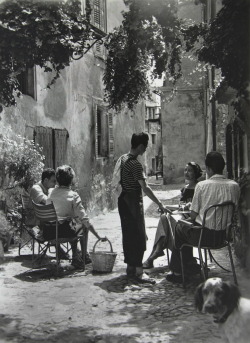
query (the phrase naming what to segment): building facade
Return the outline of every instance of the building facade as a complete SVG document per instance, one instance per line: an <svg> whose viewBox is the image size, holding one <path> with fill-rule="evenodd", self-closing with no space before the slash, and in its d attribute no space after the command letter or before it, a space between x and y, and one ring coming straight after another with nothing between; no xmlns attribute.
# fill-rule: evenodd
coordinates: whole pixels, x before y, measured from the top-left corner
<svg viewBox="0 0 250 343"><path fill-rule="evenodd" d="M28 70L21 78L22 98L17 100L17 106L3 109L1 115L1 127L10 127L14 132L34 141L43 147L43 153L45 157L45 166L55 168L63 164L70 164L76 172L78 184L78 190L85 206L91 214L110 207L112 203L112 196L110 190L110 185L114 164L119 155L128 151L130 147L130 139L133 132L142 132L145 127L145 110L143 104L138 105L134 113L125 110L121 113L115 113L109 110L104 100L103 76L105 67L105 51L104 46L98 43L81 58L72 62L61 74L60 78L48 90L47 85L53 76L44 72L39 66ZM122 19L121 11L125 9L123 0L92 0L92 24L98 29L102 31L104 35L120 24ZM85 0L82 0L82 10L85 11ZM143 163L147 166L144 158Z"/></svg>

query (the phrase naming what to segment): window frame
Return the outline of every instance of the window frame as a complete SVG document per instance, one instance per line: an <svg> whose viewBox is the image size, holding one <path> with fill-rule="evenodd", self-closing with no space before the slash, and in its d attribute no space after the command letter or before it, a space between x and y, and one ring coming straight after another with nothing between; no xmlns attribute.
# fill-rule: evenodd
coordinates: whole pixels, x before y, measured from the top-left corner
<svg viewBox="0 0 250 343"><path fill-rule="evenodd" d="M96 159L103 159L115 156L114 155L114 148L113 125L113 117L112 113L108 111L107 106L104 105L103 102L97 101L94 100L93 107L94 115L95 135L94 139L95 143L95 155Z"/></svg>
<svg viewBox="0 0 250 343"><path fill-rule="evenodd" d="M35 100L37 100L37 83L36 72L36 68L35 66L31 68L26 68L26 70L20 73L17 77L19 84L19 88L20 92L24 95L27 95L31 97Z"/></svg>

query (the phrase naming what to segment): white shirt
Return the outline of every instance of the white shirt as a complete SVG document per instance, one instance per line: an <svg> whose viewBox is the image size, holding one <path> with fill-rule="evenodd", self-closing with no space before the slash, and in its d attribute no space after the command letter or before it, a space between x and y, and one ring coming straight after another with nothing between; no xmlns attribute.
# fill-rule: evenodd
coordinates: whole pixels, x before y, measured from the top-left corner
<svg viewBox="0 0 250 343"><path fill-rule="evenodd" d="M48 189L47 189L43 186L42 182L40 182L34 185L33 186L30 191L30 199L34 201L35 203L40 204L45 204L48 194ZM31 201L31 208L33 207Z"/></svg>
<svg viewBox="0 0 250 343"><path fill-rule="evenodd" d="M234 181L226 178L222 175L218 174L215 174L207 180L201 181L197 184L195 190L194 195L191 206L191 211L198 213L198 214L195 220L197 223L202 224L203 219L205 210L210 206L221 203L227 201L232 201L237 207L240 194L240 189L238 184ZM207 213L205 226L210 229L221 229L215 225L214 211L211 210ZM219 223L219 217L217 217L218 221Z"/></svg>
<svg viewBox="0 0 250 343"><path fill-rule="evenodd" d="M68 218L74 218L78 223L82 223L88 229L90 225L89 219L84 208L80 197L78 193L72 190L68 187L62 186L57 186L49 191L48 197L46 201L46 204L53 202L59 221L62 221Z"/></svg>

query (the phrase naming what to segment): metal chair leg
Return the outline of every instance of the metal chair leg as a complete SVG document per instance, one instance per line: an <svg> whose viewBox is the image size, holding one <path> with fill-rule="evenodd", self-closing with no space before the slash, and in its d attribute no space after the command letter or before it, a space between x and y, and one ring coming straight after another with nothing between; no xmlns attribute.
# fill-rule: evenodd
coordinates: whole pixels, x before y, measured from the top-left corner
<svg viewBox="0 0 250 343"><path fill-rule="evenodd" d="M205 260L204 269L206 280L208 277L208 265L207 260L208 262L207 253L207 249L204 249ZM210 259L211 261L211 256Z"/></svg>
<svg viewBox="0 0 250 343"><path fill-rule="evenodd" d="M167 248L166 249L167 257L168 265L169 267L169 261L170 263L169 256L169 252Z"/></svg>
<svg viewBox="0 0 250 343"><path fill-rule="evenodd" d="M183 258L182 253L182 249L179 250L180 254L181 266L182 276L182 280L183 288L185 288L185 278L184 269Z"/></svg>
<svg viewBox="0 0 250 343"><path fill-rule="evenodd" d="M85 259L87 251L87 246L88 234L88 230L87 230L84 228L83 227L82 237L80 241L81 248L82 254L83 266L83 270L85 270Z"/></svg>
<svg viewBox="0 0 250 343"><path fill-rule="evenodd" d="M236 274L234 265L232 253L230 243L228 243L228 248L231 265L231 267L232 271L235 284L238 285Z"/></svg>
<svg viewBox="0 0 250 343"><path fill-rule="evenodd" d="M200 262L202 269L202 274L204 281L206 280L206 276L204 264L202 256L201 248L198 248L198 250Z"/></svg>

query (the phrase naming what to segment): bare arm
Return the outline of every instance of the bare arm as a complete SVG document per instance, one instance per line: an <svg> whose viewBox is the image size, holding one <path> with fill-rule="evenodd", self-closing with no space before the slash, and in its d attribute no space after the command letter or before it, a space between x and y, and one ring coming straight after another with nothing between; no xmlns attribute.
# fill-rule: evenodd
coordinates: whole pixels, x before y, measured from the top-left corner
<svg viewBox="0 0 250 343"><path fill-rule="evenodd" d="M31 189L30 193L30 197L35 203L40 204L46 204L47 196L48 195L44 194L42 188L38 185L34 185Z"/></svg>
<svg viewBox="0 0 250 343"><path fill-rule="evenodd" d="M152 190L148 185L144 179L142 180L138 180L143 191L151 200L157 204L162 211L164 211L164 207L160 200L158 200L158 199L155 195Z"/></svg>
<svg viewBox="0 0 250 343"><path fill-rule="evenodd" d="M97 239L102 239L99 235L94 228L94 227L89 220L89 218L82 204L81 198L80 198L79 194L75 192L74 195L73 207L74 211L75 217L79 218L82 223L83 226L85 227L95 235Z"/></svg>

